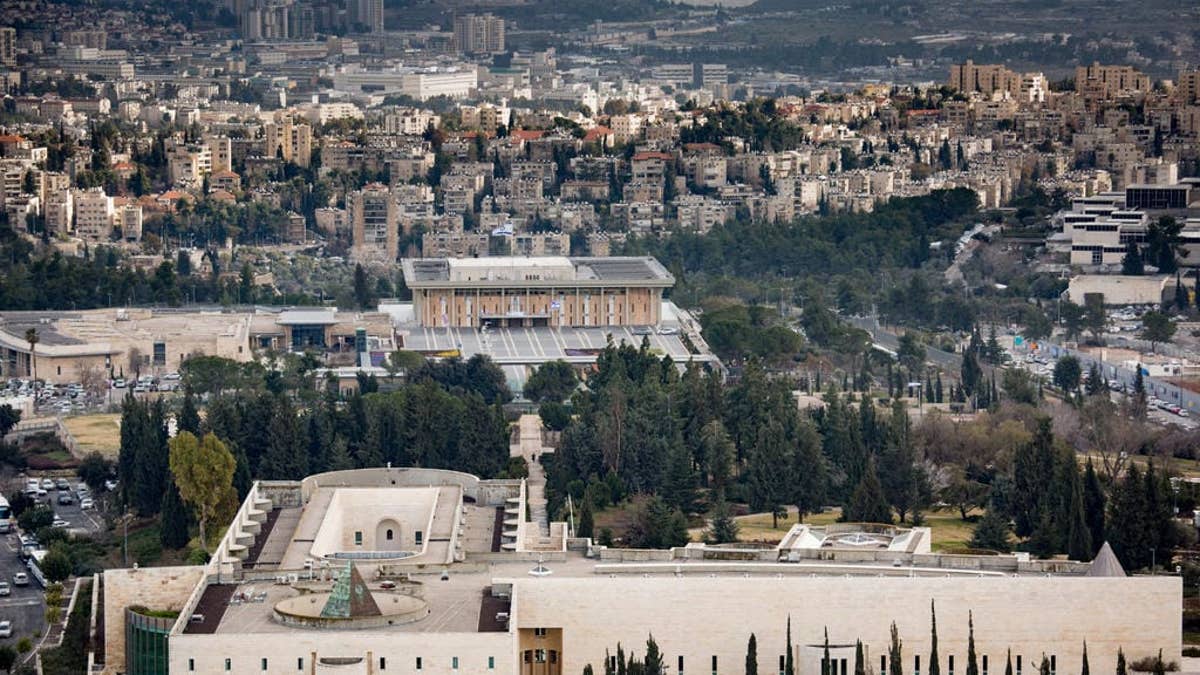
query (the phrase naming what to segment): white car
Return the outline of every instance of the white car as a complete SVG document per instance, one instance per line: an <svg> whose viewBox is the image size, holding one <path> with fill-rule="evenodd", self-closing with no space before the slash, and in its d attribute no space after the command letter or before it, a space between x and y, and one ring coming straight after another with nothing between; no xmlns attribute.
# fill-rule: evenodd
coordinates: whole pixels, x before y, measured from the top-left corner
<svg viewBox="0 0 1200 675"><path fill-rule="evenodd" d="M13 574L13 585L18 586L25 586L29 585L29 580L28 575L24 572L17 572Z"/></svg>
<svg viewBox="0 0 1200 675"><path fill-rule="evenodd" d="M79 505L81 510L90 510L94 508L94 503L92 499L88 498L80 499L80 503Z"/></svg>
<svg viewBox="0 0 1200 675"><path fill-rule="evenodd" d="M56 517L52 523L52 527L59 528L65 528L70 526L70 522L58 517Z"/></svg>
<svg viewBox="0 0 1200 675"><path fill-rule="evenodd" d="M13 631L11 621L5 620L0 622L0 638L8 638L12 637Z"/></svg>
<svg viewBox="0 0 1200 675"><path fill-rule="evenodd" d="M11 596L11 588L8 582L0 581L0 596Z"/></svg>
<svg viewBox="0 0 1200 675"><path fill-rule="evenodd" d="M50 478L43 478L40 483L40 488L44 490L51 490L55 489L55 485L54 481Z"/></svg>

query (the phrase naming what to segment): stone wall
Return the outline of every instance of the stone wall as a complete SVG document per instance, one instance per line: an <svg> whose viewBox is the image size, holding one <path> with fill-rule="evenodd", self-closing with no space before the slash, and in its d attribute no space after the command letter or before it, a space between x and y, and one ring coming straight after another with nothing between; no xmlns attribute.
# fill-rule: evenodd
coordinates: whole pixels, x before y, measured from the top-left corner
<svg viewBox="0 0 1200 675"><path fill-rule="evenodd" d="M153 610L181 611L204 574L204 568L200 566L105 570L102 577L103 583L105 658L105 673L123 672L125 661L125 609L130 606L141 605Z"/></svg>
<svg viewBox="0 0 1200 675"><path fill-rule="evenodd" d="M1097 578L1079 577L835 577L827 576L741 577L608 575L589 578L514 579L515 628L563 628L563 673L579 673L588 662L599 670L605 651L621 643L641 647L652 632L670 667L678 656L685 656L685 672L710 672L711 657L718 656L719 673L741 672L748 635L757 634L760 667L772 671L778 655L784 653L785 627L790 615L795 645L820 644L827 626L831 642L846 644L861 638L871 654L886 654L891 623L895 621L903 642L905 668L912 668L915 653L929 659L930 602L936 602L942 671L947 673L947 656L956 656L956 673L965 671L968 611L972 612L978 653L990 655L991 673L1000 673L1007 648L1023 658L1025 675L1035 673L1042 654L1055 655L1058 673L1078 673L1085 639L1093 672L1112 671L1120 647L1130 660L1163 651L1165 659L1178 661L1181 647L1181 580L1173 577ZM817 675L809 663L797 675Z"/></svg>

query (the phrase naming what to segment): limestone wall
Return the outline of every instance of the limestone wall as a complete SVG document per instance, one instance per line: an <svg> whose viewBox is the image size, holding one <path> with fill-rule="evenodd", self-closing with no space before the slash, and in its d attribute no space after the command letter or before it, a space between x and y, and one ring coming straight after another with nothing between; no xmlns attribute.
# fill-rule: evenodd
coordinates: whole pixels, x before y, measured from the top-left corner
<svg viewBox="0 0 1200 675"><path fill-rule="evenodd" d="M923 668L928 669L931 601L936 601L942 672L947 672L947 655L955 655L957 672L965 672L968 611L973 611L978 654L989 654L991 674L1001 673L1007 648L1023 658L1025 675L1033 674L1042 654L1055 655L1059 674L1080 671L1082 646L1086 639L1092 671L1112 671L1120 647L1131 660L1162 651L1169 660L1180 659L1181 580L1172 577L1100 578L1074 577L781 577L618 577L513 579L515 601L520 601L514 628L563 627L563 673L579 673L587 662L599 670L605 650L619 642L643 652L646 636L652 632L672 668L678 655L685 656L685 672L708 673L712 655L718 656L719 673L741 673L749 633L757 634L760 667L770 670L784 647L786 620L790 616L796 645L821 643L825 626L832 642L845 644L862 639L872 655L886 653L891 622L895 621L902 639L906 668L913 668L913 654L922 654ZM805 664L797 675L817 675L816 665Z"/></svg>
<svg viewBox="0 0 1200 675"><path fill-rule="evenodd" d="M125 637L124 612L128 606L141 605L150 609L180 611L204 575L204 567L198 566L174 567L106 570L103 574L104 631L105 647L105 673L112 673L124 670L125 656Z"/></svg>
<svg viewBox="0 0 1200 675"><path fill-rule="evenodd" d="M302 482L303 499L307 501L318 487L413 487L447 485L457 485L462 488L464 496L478 500L480 479L473 475L455 471L420 468L398 468L375 468L328 472L307 477Z"/></svg>
<svg viewBox="0 0 1200 675"><path fill-rule="evenodd" d="M297 630L286 633L191 635L172 636L170 646L170 673L224 674L224 659L232 659L230 672L272 675L314 675L325 672L359 675L417 674L416 659L421 657L422 665L419 675L468 675L493 673L507 675L515 672L513 637L508 633L441 633L385 631L341 631ZM358 662L334 667L322 666L320 659L362 659ZM454 657L458 657L458 670L453 667ZM493 659L493 668L488 668L489 656ZM267 663L264 669L261 660L265 658Z"/></svg>

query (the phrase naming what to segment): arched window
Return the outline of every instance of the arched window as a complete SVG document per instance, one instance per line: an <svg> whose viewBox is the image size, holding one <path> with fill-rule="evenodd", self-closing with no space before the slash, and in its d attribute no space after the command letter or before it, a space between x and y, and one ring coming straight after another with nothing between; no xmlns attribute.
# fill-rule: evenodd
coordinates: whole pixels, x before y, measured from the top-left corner
<svg viewBox="0 0 1200 675"><path fill-rule="evenodd" d="M386 532L386 540L388 541L392 541L394 537L392 529L388 529Z"/></svg>

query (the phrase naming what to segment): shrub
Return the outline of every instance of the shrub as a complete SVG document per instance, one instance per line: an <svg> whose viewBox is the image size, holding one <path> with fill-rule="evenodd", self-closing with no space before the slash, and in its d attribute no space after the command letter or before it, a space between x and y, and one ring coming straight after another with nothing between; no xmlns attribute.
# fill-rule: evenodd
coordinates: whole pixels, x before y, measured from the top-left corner
<svg viewBox="0 0 1200 675"><path fill-rule="evenodd" d="M51 526L54 520L55 516L53 509L46 506L40 506L25 510L18 519L18 523L22 530L29 532L36 532L42 528Z"/></svg>
<svg viewBox="0 0 1200 675"><path fill-rule="evenodd" d="M31 651L33 645L31 639L27 637L23 637L18 640L17 645L17 651L22 654L25 654Z"/></svg>
<svg viewBox="0 0 1200 675"><path fill-rule="evenodd" d="M1157 656L1147 656L1130 662L1128 670L1140 672L1155 672L1161 658L1161 654ZM1161 670L1165 672L1177 672L1179 669L1179 663L1173 662L1162 662L1161 666Z"/></svg>
<svg viewBox="0 0 1200 675"><path fill-rule="evenodd" d="M207 563L210 558L209 554L203 549L198 547L190 550L187 559L187 564L192 565L202 565Z"/></svg>
<svg viewBox="0 0 1200 675"><path fill-rule="evenodd" d="M1182 649L1182 656L1189 658L1195 658L1200 657L1200 647L1192 646L1187 646Z"/></svg>

